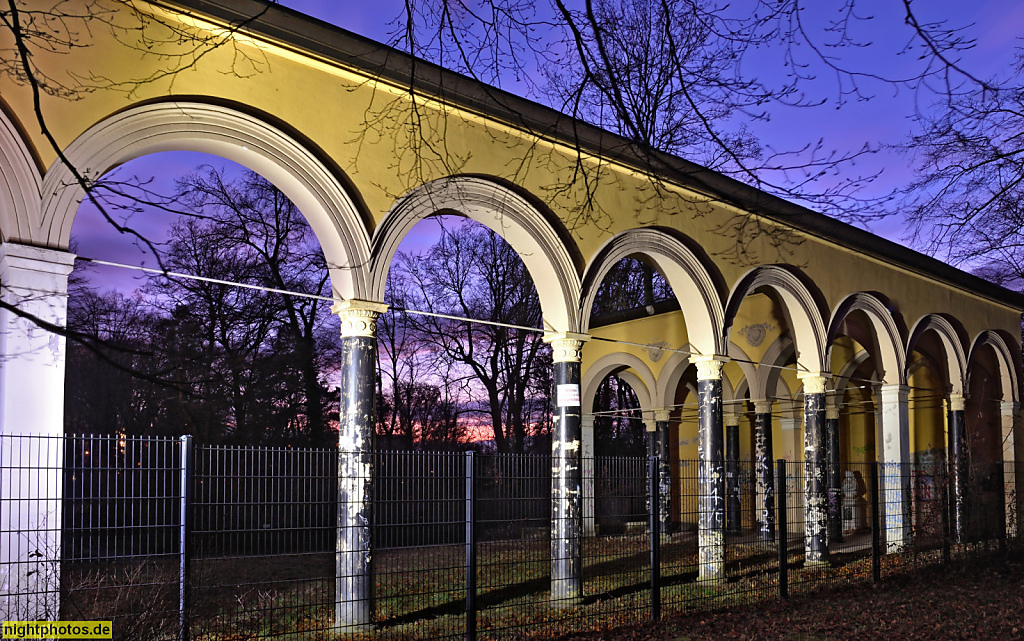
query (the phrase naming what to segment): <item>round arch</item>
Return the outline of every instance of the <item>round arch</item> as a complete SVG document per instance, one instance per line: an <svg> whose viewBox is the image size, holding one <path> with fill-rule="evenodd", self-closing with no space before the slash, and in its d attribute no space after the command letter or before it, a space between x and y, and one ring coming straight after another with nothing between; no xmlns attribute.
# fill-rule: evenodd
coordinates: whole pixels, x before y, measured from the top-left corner
<svg viewBox="0 0 1024 641"><path fill-rule="evenodd" d="M639 358L632 354L619 352L608 354L600 358L588 367L581 379L582 401L581 411L585 414L592 413L594 397L600 384L609 374L621 371L618 376L629 384L640 401L642 410L656 409L652 403L655 389L655 379L653 374L645 363Z"/></svg>
<svg viewBox="0 0 1024 641"><path fill-rule="evenodd" d="M686 344L668 357L657 378L654 397L655 407L674 407L677 388L684 374L691 363L690 358L690 346Z"/></svg>
<svg viewBox="0 0 1024 641"><path fill-rule="evenodd" d="M728 304L726 308L723 334L728 335L735 317L744 298L762 288L772 289L781 298L793 337L797 362L809 371L827 371L827 365L825 361L826 331L823 319L824 315L813 294L789 266L768 265L753 268L737 281L729 295Z"/></svg>
<svg viewBox="0 0 1024 641"><path fill-rule="evenodd" d="M290 198L309 223L320 244L330 268L331 280L335 295L345 298L367 298L368 291L365 267L369 260L369 238L355 203L332 172L309 150L282 131L255 117L225 106L193 102L161 102L131 108L108 117L87 130L68 146L65 153L72 165L87 171L90 177L98 177L119 165L144 155L166 151L193 151L213 154L241 164L262 175ZM73 222L84 193L65 164L55 163L44 177L42 188L43 198L40 237L48 246L67 247Z"/></svg>
<svg viewBox="0 0 1024 641"><path fill-rule="evenodd" d="M791 357L795 357L795 349L794 342L790 336L783 335L778 337L768 348L762 358L761 363L758 367L758 376L752 379L751 398L760 399L767 399L771 397L780 385L786 385L782 376L782 368Z"/></svg>
<svg viewBox="0 0 1024 641"><path fill-rule="evenodd" d="M604 243L588 264L584 273L581 317L583 322L581 331L585 332L589 329L590 315L599 286L609 271L622 259L635 254L641 254L653 261L664 276L680 304L684 316L690 348L701 354L724 354L726 348L721 331L724 315L721 297L709 271L697 256L680 240L657 228L637 228L621 232Z"/></svg>
<svg viewBox="0 0 1024 641"><path fill-rule="evenodd" d="M876 295L864 292L857 292L847 296L836 307L831 316L827 336L827 347L830 352L834 342L841 332L843 323L850 314L861 310L868 318L874 331L877 348L876 363L881 369L879 373L883 381L896 384L906 384L906 355L904 351L904 339L897 324L884 300Z"/></svg>
<svg viewBox="0 0 1024 641"><path fill-rule="evenodd" d="M1000 382L1003 401L1019 402L1018 387L1019 381L1018 360L1014 358L1013 353L1001 334L992 330L987 330L979 333L972 343L968 359L968 378L970 374L970 365L981 350L987 346L992 348L996 355L996 361L999 368Z"/></svg>
<svg viewBox="0 0 1024 641"><path fill-rule="evenodd" d="M46 244L39 237L39 209L41 198L41 178L31 153L13 122L9 119L4 111L0 108L0 242L26 242L32 244Z"/></svg>
<svg viewBox="0 0 1024 641"><path fill-rule="evenodd" d="M950 389L949 393L964 394L966 379L967 361L964 349L964 342L961 337L966 334L958 323L944 315L938 314L929 314L920 318L914 325L911 331L905 351L906 356L912 354L922 337L929 331L935 332L944 350L944 359L936 359L944 369ZM904 372L903 379L907 380L908 373Z"/></svg>
<svg viewBox="0 0 1024 641"><path fill-rule="evenodd" d="M471 176L453 176L432 181L410 191L393 204L373 234L371 266L372 292L375 300L383 300L388 273L399 244L416 223L435 214L452 213L464 216L488 227L507 241L519 254L532 277L540 299L546 330L557 332L577 332L579 327L578 311L581 287L579 276L568 249L553 227L537 209L519 194L493 181Z"/></svg>

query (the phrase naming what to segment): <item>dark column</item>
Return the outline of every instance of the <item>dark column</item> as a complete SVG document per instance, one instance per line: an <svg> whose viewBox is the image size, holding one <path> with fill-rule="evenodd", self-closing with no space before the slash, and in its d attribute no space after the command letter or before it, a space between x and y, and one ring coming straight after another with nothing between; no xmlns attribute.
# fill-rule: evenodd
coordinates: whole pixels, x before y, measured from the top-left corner
<svg viewBox="0 0 1024 641"><path fill-rule="evenodd" d="M377 347L375 334L377 317L388 308L383 304L353 300L348 300L334 306L333 310L341 319L341 377L339 429L338 501L336 567L335 624L338 632L349 633L365 632L371 629L373 608L373 580L371 560L371 535L373 492L373 439L375 427L376 373Z"/></svg>
<svg viewBox="0 0 1024 641"><path fill-rule="evenodd" d="M810 373L799 376L803 384L804 406L804 465L805 565L818 565L828 562L827 537L827 515L825 431L825 377L819 373Z"/></svg>
<svg viewBox="0 0 1024 641"><path fill-rule="evenodd" d="M772 435L771 401L761 400L755 402L755 430L754 439L755 443L756 491L761 503L758 520L759 534L762 539L770 541L775 539L775 485L773 464L774 458Z"/></svg>
<svg viewBox="0 0 1024 641"><path fill-rule="evenodd" d="M699 580L710 581L724 580L725 534L724 443L722 421L722 386L721 375L722 361L705 357L696 361L697 368L699 407L699 443L698 466L700 503L698 527L698 546Z"/></svg>
<svg viewBox="0 0 1024 641"><path fill-rule="evenodd" d="M575 606L582 594L581 566L582 496L581 446L582 442L580 395L580 350L586 336L574 334L556 334L545 338L553 346L553 408L551 434L552 460L551 589L551 602L556 606Z"/></svg>
<svg viewBox="0 0 1024 641"><path fill-rule="evenodd" d="M969 473L965 418L965 398L959 394L951 394L949 399L948 430L951 499L953 535L956 542L965 542L968 535L967 527L969 514L968 477Z"/></svg>
<svg viewBox="0 0 1024 641"><path fill-rule="evenodd" d="M835 405L830 405L826 407L825 422L825 430L827 446L828 470L828 488L827 492L828 502L828 544L839 543L843 541L842 530L842 495L841 491L842 475L840 456L839 425L839 408Z"/></svg>
<svg viewBox="0 0 1024 641"><path fill-rule="evenodd" d="M742 518L739 458L740 451L739 426L739 416L731 413L724 416L725 430L725 452L727 532L731 534L742 534Z"/></svg>
<svg viewBox="0 0 1024 641"><path fill-rule="evenodd" d="M659 458L659 508L660 532L664 535L671 532L672 515L671 514L672 484L670 458L670 433L669 410L655 410L656 441L657 447L655 453Z"/></svg>

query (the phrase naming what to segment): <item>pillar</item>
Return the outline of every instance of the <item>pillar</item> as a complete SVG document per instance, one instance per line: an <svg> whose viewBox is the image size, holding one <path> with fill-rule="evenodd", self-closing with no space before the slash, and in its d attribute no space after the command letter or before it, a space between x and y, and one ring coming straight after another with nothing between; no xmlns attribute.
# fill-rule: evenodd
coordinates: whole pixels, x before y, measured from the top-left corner
<svg viewBox="0 0 1024 641"><path fill-rule="evenodd" d="M554 391L551 433L552 463L551 588L550 600L555 607L576 605L582 595L581 569L582 565L581 533L582 529L582 509L581 500L582 478L580 462L582 439L580 404L581 346L589 337L579 334L559 333L544 337L553 347L553 383Z"/></svg>
<svg viewBox="0 0 1024 641"><path fill-rule="evenodd" d="M722 581L725 576L725 524L724 443L722 421L722 357L700 356L693 359L697 367L699 411L698 481L700 501L698 527L698 547L699 581Z"/></svg>
<svg viewBox="0 0 1024 641"><path fill-rule="evenodd" d="M670 533L672 528L671 508L672 492L672 485L670 455L670 411L666 409L659 409L654 412L657 439L656 437L657 447L656 454L659 458L659 505L660 533L665 534Z"/></svg>
<svg viewBox="0 0 1024 641"><path fill-rule="evenodd" d="M739 457L740 453L739 422L739 415L732 413L724 414L725 438L726 503L726 517L727 532L731 534L742 534L742 517Z"/></svg>
<svg viewBox="0 0 1024 641"><path fill-rule="evenodd" d="M581 461L583 485L582 509L583 515L583 536L588 537L596 536L595 509L595 470L594 447L594 414L581 416L582 457Z"/></svg>
<svg viewBox="0 0 1024 641"><path fill-rule="evenodd" d="M759 400L754 402L755 412L755 432L754 437L755 445L756 493L759 503L758 529L760 538L767 541L773 541L775 537L775 511L774 507L775 493L774 456L772 442L772 419L771 414L772 402L767 400Z"/></svg>
<svg viewBox="0 0 1024 641"><path fill-rule="evenodd" d="M58 437L63 434L66 343L64 337L41 326L34 318L62 329L66 324L67 282L75 257L67 252L6 242L0 245L0 297L6 306L0 309L0 505L0 611L8 620L55 620L59 618L59 596L63 444Z"/></svg>
<svg viewBox="0 0 1024 641"><path fill-rule="evenodd" d="M821 373L811 372L798 375L803 385L804 411L804 510L805 532L805 565L820 565L828 562L827 535L828 507L827 494L825 435L825 389L826 377Z"/></svg>
<svg viewBox="0 0 1024 641"><path fill-rule="evenodd" d="M842 542L842 498L841 488L842 484L841 455L839 427L839 407L833 402L826 405L825 420L825 432L827 447L827 489L828 511L828 538L829 544Z"/></svg>
<svg viewBox="0 0 1024 641"><path fill-rule="evenodd" d="M883 534L887 553L899 553L910 541L910 503L911 473L909 451L909 412L908 405L909 387L897 384L883 384L878 387L876 394L881 400L879 407L879 438L875 439L880 446L880 496Z"/></svg>
<svg viewBox="0 0 1024 641"><path fill-rule="evenodd" d="M1015 449L1016 445L1015 431L1020 410L1018 402L1003 400L1000 405L1003 451L1002 455L1003 465L1004 505L1006 536L1010 538L1016 538L1018 530L1020 507L1018 495L1017 470Z"/></svg>
<svg viewBox="0 0 1024 641"><path fill-rule="evenodd" d="M388 309L386 304L356 300L347 300L335 305L331 310L341 319L341 381L339 419L338 511L336 550L335 626L338 632L357 633L369 631L372 625L374 583L371 562L371 535L373 492L373 442L376 418L376 364L377 358L376 319Z"/></svg>
<svg viewBox="0 0 1024 641"><path fill-rule="evenodd" d="M948 430L948 439L950 470L950 500L952 512L951 524L953 537L956 542L963 543L968 535L969 501L968 491L969 467L965 415L965 399L963 395L954 393L949 396Z"/></svg>

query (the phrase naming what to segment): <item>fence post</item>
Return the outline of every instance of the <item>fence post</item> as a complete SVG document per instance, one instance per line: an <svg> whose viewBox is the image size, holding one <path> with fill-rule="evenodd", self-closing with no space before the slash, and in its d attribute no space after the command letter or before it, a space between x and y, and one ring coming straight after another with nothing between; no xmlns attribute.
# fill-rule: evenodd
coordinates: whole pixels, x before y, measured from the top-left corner
<svg viewBox="0 0 1024 641"><path fill-rule="evenodd" d="M180 438L181 457L180 474L179 556L179 641L189 641L190 633L189 611L191 598L190 575L191 556L189 552L188 538L191 527L191 515L193 464L193 457L192 436L183 434Z"/></svg>
<svg viewBox="0 0 1024 641"><path fill-rule="evenodd" d="M466 596L466 612L465 635L466 641L476 641L477 623L477 558L475 524L475 463L473 451L467 451L465 459L465 516Z"/></svg>
<svg viewBox="0 0 1024 641"><path fill-rule="evenodd" d="M649 466L648 478L649 482L649 527L650 549L650 579L651 619L656 620L660 619L661 609L660 580L660 529L661 515L659 495L659 487L660 459L656 456L650 456L648 460Z"/></svg>
<svg viewBox="0 0 1024 641"><path fill-rule="evenodd" d="M787 484L786 463L785 459L777 459L777 477L775 485L776 509L775 525L778 537L779 590L780 601L788 598L788 524L787 501Z"/></svg>
<svg viewBox="0 0 1024 641"><path fill-rule="evenodd" d="M872 579L873 583L879 583L881 578L880 557L880 517L879 492L879 473L877 460L870 463L870 499L872 507L871 512L871 543L872 565Z"/></svg>

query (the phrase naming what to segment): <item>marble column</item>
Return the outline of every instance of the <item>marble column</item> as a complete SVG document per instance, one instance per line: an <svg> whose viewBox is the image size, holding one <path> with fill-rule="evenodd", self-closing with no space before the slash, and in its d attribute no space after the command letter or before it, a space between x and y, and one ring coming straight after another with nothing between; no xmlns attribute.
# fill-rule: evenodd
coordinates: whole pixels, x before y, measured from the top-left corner
<svg viewBox="0 0 1024 641"><path fill-rule="evenodd" d="M1016 440L1015 433L1019 418L1020 408L1017 402L1003 400L1000 405L1003 451L1002 456L1003 464L1004 504L1006 537L1016 538L1019 526L1020 502L1017 479Z"/></svg>
<svg viewBox="0 0 1024 641"><path fill-rule="evenodd" d="M820 565L828 562L827 535L827 493L825 435L825 391L826 377L821 373L811 372L798 375L803 385L804 411L804 510L805 532L805 565Z"/></svg>
<svg viewBox="0 0 1024 641"><path fill-rule="evenodd" d="M582 430L580 400L581 348L588 336L580 334L558 333L544 337L553 347L553 383L554 391L551 434L552 461L551 588L550 597L553 607L566 607L576 605L582 595L582 549L581 545L582 523L582 504L581 499L582 479L581 460Z"/></svg>
<svg viewBox="0 0 1024 641"><path fill-rule="evenodd" d="M724 444L722 406L722 357L699 356L693 359L697 367L698 393L699 407L698 411L699 429L698 482L700 499L698 529L698 546L699 580L715 582L725 579L725 495L724 472Z"/></svg>
<svg viewBox="0 0 1024 641"><path fill-rule="evenodd" d="M46 323L58 329L66 326L67 282L76 256L67 252L7 242L0 244L0 297L6 305L0 309L0 506L0 608L10 620L54 620L60 607L60 563L64 448L60 437L64 431L64 399L66 344L64 336L45 327Z"/></svg>
<svg viewBox="0 0 1024 641"><path fill-rule="evenodd" d="M588 537L596 536L595 507L595 470L594 447L594 422L595 418L593 414L581 416L582 455L581 462L583 490L582 504L583 520L583 536Z"/></svg>
<svg viewBox="0 0 1024 641"><path fill-rule="evenodd" d="M739 423L739 415L732 413L724 414L725 438L726 503L726 525L728 534L742 534L742 515L739 456L740 452Z"/></svg>
<svg viewBox="0 0 1024 641"><path fill-rule="evenodd" d="M373 480L373 456L376 415L376 365L377 357L376 324L378 316L386 311L388 306L381 303L357 300L344 300L331 309L341 320L341 379L339 419L338 511L336 553L335 628L337 632L349 634L368 632L372 627L374 579L372 569L371 532L374 485Z"/></svg>
<svg viewBox="0 0 1024 641"><path fill-rule="evenodd" d="M827 445L828 477L827 489L828 507L828 544L839 543L843 541L842 528L842 494L841 490L842 482L841 455L839 425L839 407L835 403L831 403L826 406L825 421L825 433Z"/></svg>
<svg viewBox="0 0 1024 641"><path fill-rule="evenodd" d="M758 400L754 402L755 412L755 445L756 491L759 503L758 529L760 537L767 541L775 541L775 488L774 457L772 438L772 402L767 400Z"/></svg>
<svg viewBox="0 0 1024 641"><path fill-rule="evenodd" d="M968 485L969 479L969 467L965 415L965 397L961 394L951 394L949 398L948 433L950 472L950 500L952 512L951 526L954 540L961 543L966 541L968 534L968 523L970 506Z"/></svg>
<svg viewBox="0 0 1024 641"><path fill-rule="evenodd" d="M671 532L672 518L671 514L672 484L670 458L670 413L668 409L659 409L654 411L657 439L657 449L656 454L659 458L659 506L660 530L663 535Z"/></svg>

